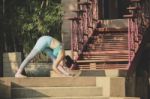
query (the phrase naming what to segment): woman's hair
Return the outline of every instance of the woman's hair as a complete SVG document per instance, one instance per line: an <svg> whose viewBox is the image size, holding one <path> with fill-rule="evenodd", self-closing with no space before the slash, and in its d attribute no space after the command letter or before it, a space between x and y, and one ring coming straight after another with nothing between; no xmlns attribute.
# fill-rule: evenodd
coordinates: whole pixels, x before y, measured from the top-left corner
<svg viewBox="0 0 150 99"><path fill-rule="evenodd" d="M74 70L80 69L79 68L76 62L68 55L66 55L65 58L65 63L68 68L72 68Z"/></svg>

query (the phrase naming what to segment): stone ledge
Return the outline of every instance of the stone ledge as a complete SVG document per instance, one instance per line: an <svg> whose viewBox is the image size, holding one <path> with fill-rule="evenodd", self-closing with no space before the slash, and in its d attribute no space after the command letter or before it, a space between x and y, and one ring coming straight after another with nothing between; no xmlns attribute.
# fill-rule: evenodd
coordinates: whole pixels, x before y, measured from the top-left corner
<svg viewBox="0 0 150 99"><path fill-rule="evenodd" d="M105 70L81 70L81 74L78 76L95 76L93 77L99 76L112 77L126 77L127 71L128 70L124 70L112 69L107 69ZM60 76L55 73L56 72L50 71L50 72L50 76L53 77L58 77ZM73 72L78 72L78 70L74 70Z"/></svg>
<svg viewBox="0 0 150 99"><path fill-rule="evenodd" d="M125 97L125 78L123 77L96 77L96 86L101 87L102 87L103 91L103 96L112 97Z"/></svg>

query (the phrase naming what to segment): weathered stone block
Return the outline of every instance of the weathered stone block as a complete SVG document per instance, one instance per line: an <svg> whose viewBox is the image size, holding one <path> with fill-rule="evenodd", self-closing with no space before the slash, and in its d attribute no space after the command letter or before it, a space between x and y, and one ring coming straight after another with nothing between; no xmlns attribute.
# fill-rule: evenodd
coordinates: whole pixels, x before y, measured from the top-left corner
<svg viewBox="0 0 150 99"><path fill-rule="evenodd" d="M10 52L6 53L3 53L3 62L21 62L21 53L19 52Z"/></svg>
<svg viewBox="0 0 150 99"><path fill-rule="evenodd" d="M25 68L26 75L29 77L49 77L49 75L50 77L49 72L52 68L51 64L52 65L51 63L29 63Z"/></svg>
<svg viewBox="0 0 150 99"><path fill-rule="evenodd" d="M106 96L111 97L109 96L114 97L125 97L125 78L123 77L97 77L96 80L96 86L99 86L103 88L103 96Z"/></svg>
<svg viewBox="0 0 150 99"><path fill-rule="evenodd" d="M0 98L3 99L11 99L11 80L8 78L0 78Z"/></svg>

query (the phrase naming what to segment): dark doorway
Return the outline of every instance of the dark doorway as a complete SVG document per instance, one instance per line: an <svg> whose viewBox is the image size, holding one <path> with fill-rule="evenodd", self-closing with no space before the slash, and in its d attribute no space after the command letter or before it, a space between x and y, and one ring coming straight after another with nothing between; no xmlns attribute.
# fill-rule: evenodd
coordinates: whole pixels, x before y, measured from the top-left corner
<svg viewBox="0 0 150 99"><path fill-rule="evenodd" d="M128 7L129 3L127 0L118 0L118 18L123 18L123 14L124 15L128 13L128 10L126 8Z"/></svg>
<svg viewBox="0 0 150 99"><path fill-rule="evenodd" d="M128 10L126 9L128 6L128 1L124 0L98 0L98 4L99 14L99 19L119 19L123 18L123 15L127 13Z"/></svg>

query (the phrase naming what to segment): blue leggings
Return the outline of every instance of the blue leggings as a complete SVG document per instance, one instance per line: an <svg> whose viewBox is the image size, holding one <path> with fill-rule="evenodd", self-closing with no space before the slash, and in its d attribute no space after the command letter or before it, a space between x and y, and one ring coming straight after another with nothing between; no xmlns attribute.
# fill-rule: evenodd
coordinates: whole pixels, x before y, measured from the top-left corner
<svg viewBox="0 0 150 99"><path fill-rule="evenodd" d="M33 49L40 50L38 51L45 52L47 54L48 54L49 57L53 56L52 57L54 56L57 57L57 56L59 52L62 48L61 44L59 44L56 48L52 50L51 48L50 50L50 45L53 38L49 36L43 36L39 38Z"/></svg>
<svg viewBox="0 0 150 99"><path fill-rule="evenodd" d="M34 47L29 54L21 64L20 67L21 68L23 69L35 56L42 52L46 53L53 61L56 59L59 52L62 48L61 44L60 44L54 49L53 50L49 48L51 42L51 38L50 38L47 36L43 36L40 38L39 39L35 45Z"/></svg>

